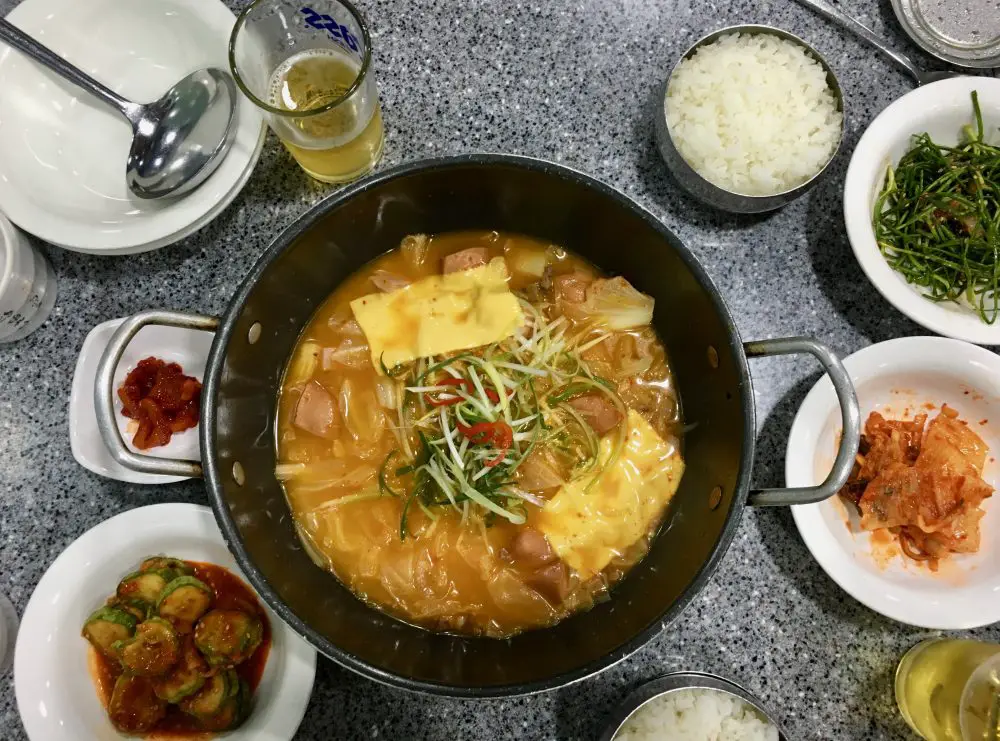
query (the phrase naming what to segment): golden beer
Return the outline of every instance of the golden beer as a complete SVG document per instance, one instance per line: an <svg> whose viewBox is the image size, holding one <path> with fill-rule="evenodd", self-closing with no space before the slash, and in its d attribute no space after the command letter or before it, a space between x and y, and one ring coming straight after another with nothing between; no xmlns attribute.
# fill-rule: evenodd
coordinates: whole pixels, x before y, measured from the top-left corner
<svg viewBox="0 0 1000 741"><path fill-rule="evenodd" d="M311 0L306 5L292 0L252 0L239 15L230 38L229 53L230 70L239 89L262 111L268 124L297 162L311 177L335 184L352 180L368 172L381 158L384 140L382 115L372 63L371 37L360 11L348 0Z"/></svg>
<svg viewBox="0 0 1000 741"><path fill-rule="evenodd" d="M327 111L305 116L284 118L284 126L274 128L283 144L308 174L324 182L344 182L360 176L372 168L381 156L384 140L382 118L377 93L366 95L365 82L351 95ZM344 97L358 78L360 69L356 61L349 56L332 49L312 49L290 58L273 72L270 86L270 105L294 112L300 112L321 109Z"/></svg>
<svg viewBox="0 0 1000 741"><path fill-rule="evenodd" d="M1000 682L1000 645L970 640L948 639L932 639L917 645L904 656L896 672L895 693L898 707L906 722L927 741L994 741L997 737L998 686Z"/></svg>

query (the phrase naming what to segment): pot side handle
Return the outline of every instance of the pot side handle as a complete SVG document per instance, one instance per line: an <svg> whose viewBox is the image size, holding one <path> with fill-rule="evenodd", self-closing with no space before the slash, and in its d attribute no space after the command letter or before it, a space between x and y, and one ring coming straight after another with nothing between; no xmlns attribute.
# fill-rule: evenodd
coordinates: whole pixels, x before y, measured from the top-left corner
<svg viewBox="0 0 1000 741"><path fill-rule="evenodd" d="M203 476L201 461L161 458L132 452L127 446L119 430L115 414L115 397L114 378L116 369L126 348L136 334L145 326L158 325L213 332L218 328L219 320L214 317L176 312L152 310L137 314L125 320L113 334L97 366L94 391L94 403L99 431L106 447L116 462L126 468L143 473L194 478Z"/></svg>
<svg viewBox="0 0 1000 741"><path fill-rule="evenodd" d="M814 339L805 337L792 337L743 343L748 358L807 353L813 355L823 366L833 383L841 411L843 430L836 458L832 469L824 481L817 486L798 488L752 489L747 502L754 506L776 506L809 504L823 501L838 492L846 482L852 470L859 447L861 428L860 411L856 393L848 373L835 353L826 345Z"/></svg>

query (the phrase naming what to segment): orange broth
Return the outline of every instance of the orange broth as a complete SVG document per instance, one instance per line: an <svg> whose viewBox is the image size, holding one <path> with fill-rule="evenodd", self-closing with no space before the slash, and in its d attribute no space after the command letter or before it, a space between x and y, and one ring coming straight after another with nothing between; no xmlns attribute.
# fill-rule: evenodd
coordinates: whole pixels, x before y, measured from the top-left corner
<svg viewBox="0 0 1000 741"><path fill-rule="evenodd" d="M299 533L315 561L338 577L360 599L406 621L434 630L503 637L528 629L552 625L576 611L590 607L645 554L654 531L613 560L604 572L584 584L574 580L572 592L561 602L552 601L525 584L526 571L510 558L508 546L520 527L498 516L487 525L481 518L463 523L462 516L450 507L435 507L436 522L415 506L408 511L408 537L400 540L401 499L387 496L337 504L336 500L378 487L377 472L388 454L400 445L388 429L359 440L349 432L341 411L337 434L330 440L298 430L291 421L306 381L318 381L336 397L347 381L352 391L347 413L370 418L383 414L385 426L396 416L378 407L375 385L379 378L369 357L356 368L336 366L325 371L319 363L308 378L290 378L295 358L308 342L322 348L336 347L346 339L342 327L352 316L350 301L377 292L370 279L376 270L385 270L412 280L440 273L443 256L471 247L488 247L490 257L509 255L511 250L547 250L554 275L579 271L598 277L602 276L588 261L530 237L492 232L458 232L432 236L424 263L415 268L398 249L379 257L342 283L319 308L303 330L285 375L278 405L277 441L279 461L298 463L337 461L349 473L346 484L318 488L291 479L283 484ZM642 329L653 339L655 361L641 377L641 386L618 376L613 355L598 346L585 357L595 372L618 383L618 390L627 406L643 414L663 438L679 443L680 416L674 385L663 348L650 327ZM510 290L520 292L534 280L511 270ZM527 526L535 522L537 509L529 505Z"/></svg>

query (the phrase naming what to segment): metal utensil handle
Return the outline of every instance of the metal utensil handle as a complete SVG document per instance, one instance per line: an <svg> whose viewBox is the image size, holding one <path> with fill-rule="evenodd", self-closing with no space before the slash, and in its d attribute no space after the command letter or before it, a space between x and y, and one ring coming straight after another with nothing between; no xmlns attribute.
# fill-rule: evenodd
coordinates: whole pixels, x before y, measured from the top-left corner
<svg viewBox="0 0 1000 741"><path fill-rule="evenodd" d="M0 39L67 80L96 96L118 110L129 119L136 104L120 96L67 61L52 50L38 42L5 19L0 18Z"/></svg>
<svg viewBox="0 0 1000 741"><path fill-rule="evenodd" d="M796 0L802 5L811 9L866 41L879 50L894 62L915 80L919 84L922 80L922 71L909 57L887 45L885 41L879 37L867 27L852 17L844 13L824 0Z"/></svg>
<svg viewBox="0 0 1000 741"><path fill-rule="evenodd" d="M128 448L119 430L115 414L115 397L114 378L116 369L126 348L135 335L145 326L156 325L215 332L220 322L214 317L168 311L153 311L141 312L125 320L113 334L97 366L94 393L94 403L99 431L105 444L115 461L126 468L142 473L195 478L202 476L202 464L198 461L163 458L134 453Z"/></svg>
<svg viewBox="0 0 1000 741"><path fill-rule="evenodd" d="M823 501L838 492L850 475L859 447L861 427L860 411L856 393L848 373L839 359L831 349L813 338L795 337L744 343L744 349L749 358L806 353L813 355L823 366L831 380L837 395L842 417L843 429L836 458L832 469L821 485L812 487L751 490L748 502L754 506L778 506L808 504Z"/></svg>

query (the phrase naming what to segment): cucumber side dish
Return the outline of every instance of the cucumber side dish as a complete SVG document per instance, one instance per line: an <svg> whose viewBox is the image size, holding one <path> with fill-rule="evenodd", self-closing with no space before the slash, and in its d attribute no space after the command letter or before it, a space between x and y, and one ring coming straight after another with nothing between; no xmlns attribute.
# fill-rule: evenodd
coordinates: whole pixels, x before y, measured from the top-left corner
<svg viewBox="0 0 1000 741"><path fill-rule="evenodd" d="M81 634L92 646L99 664L102 690L109 719L117 730L127 735L146 735L162 729L199 734L229 731L241 725L253 710L253 692L261 676L268 651L270 631L265 614L252 591L242 581L217 565L189 562L167 556L150 556L120 580L113 595L86 619Z"/></svg>

